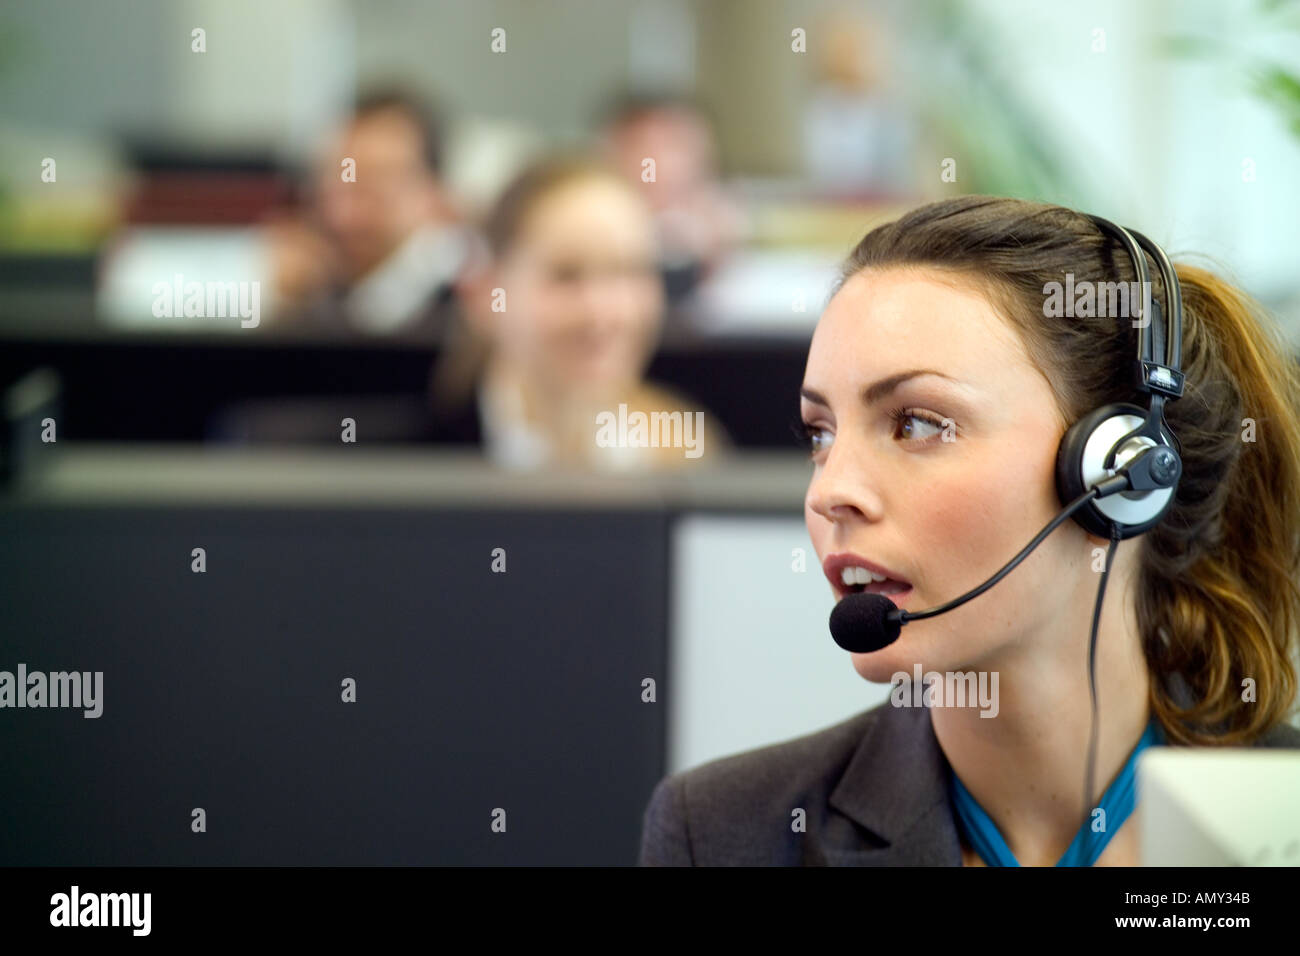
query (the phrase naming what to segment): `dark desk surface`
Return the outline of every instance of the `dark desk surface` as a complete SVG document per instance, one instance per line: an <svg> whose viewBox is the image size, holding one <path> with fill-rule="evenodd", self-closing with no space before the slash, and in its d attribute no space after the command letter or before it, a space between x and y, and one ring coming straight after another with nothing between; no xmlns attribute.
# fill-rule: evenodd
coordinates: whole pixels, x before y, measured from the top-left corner
<svg viewBox="0 0 1300 956"><path fill-rule="evenodd" d="M52 369L63 383L60 436L90 441L195 442L210 440L214 421L226 410L245 401L292 397L371 396L425 402L438 349L430 344L384 339L295 334L267 326L244 334L112 332L48 323L44 325L5 323L0 328L0 389L39 366ZM807 338L677 335L663 341L647 372L649 378L677 390L714 415L740 448L796 449L790 425L798 413L798 394L807 354Z"/></svg>

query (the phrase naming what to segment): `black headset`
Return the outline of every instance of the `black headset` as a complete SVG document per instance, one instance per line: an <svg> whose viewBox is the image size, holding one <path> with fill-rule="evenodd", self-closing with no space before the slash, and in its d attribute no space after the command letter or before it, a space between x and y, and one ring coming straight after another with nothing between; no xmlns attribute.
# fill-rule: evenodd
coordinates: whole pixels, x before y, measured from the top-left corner
<svg viewBox="0 0 1300 956"><path fill-rule="evenodd" d="M1164 250L1143 235L1096 216L1088 216L1102 231L1118 239L1130 255L1140 284L1142 320L1138 338L1138 355L1134 370L1136 387L1150 396L1146 408L1130 403L1112 403L1096 409L1076 421L1061 439L1056 462L1056 488L1062 503L1069 503L1125 466L1131 467L1134 489L1091 500L1074 512L1073 519L1095 536L1120 540L1137 536L1158 524L1172 505L1182 469L1179 442L1164 422L1164 403L1182 397L1184 384L1181 362L1182 328L1182 299L1177 275ZM1166 309L1154 300L1144 249L1149 252L1161 272ZM1163 352L1163 364L1153 357Z"/></svg>

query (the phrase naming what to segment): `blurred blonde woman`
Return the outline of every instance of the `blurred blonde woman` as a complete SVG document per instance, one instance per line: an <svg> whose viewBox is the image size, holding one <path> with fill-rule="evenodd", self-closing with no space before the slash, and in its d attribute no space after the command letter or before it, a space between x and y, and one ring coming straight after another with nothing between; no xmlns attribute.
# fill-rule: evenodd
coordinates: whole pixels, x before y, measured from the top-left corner
<svg viewBox="0 0 1300 956"><path fill-rule="evenodd" d="M561 154L529 166L508 185L485 221L486 260L462 289L466 321L435 381L435 402L441 419L468 440L478 440L491 461L513 470L552 467L613 471L697 466L718 456L731 443L715 418L695 401L643 379L659 339L665 302L652 219L641 198L615 171L594 158ZM637 431L638 411L657 426Z"/></svg>

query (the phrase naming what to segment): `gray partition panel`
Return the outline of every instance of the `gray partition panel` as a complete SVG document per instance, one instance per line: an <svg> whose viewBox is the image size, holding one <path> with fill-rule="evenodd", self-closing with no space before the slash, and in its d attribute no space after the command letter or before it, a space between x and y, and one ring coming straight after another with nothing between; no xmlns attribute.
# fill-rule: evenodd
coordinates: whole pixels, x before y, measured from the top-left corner
<svg viewBox="0 0 1300 956"><path fill-rule="evenodd" d="M165 504L73 507L42 504L0 508L0 671L103 671L103 715L96 720L67 709L0 709L0 863L21 865L616 864L634 863L644 801L664 769L665 705L641 702L642 678L664 683L666 661L666 513L658 509L540 511L535 509L320 507L293 510ZM207 572L191 572L191 548L206 549ZM506 574L491 573L492 549L506 548ZM341 701L341 681L356 679L357 702ZM206 812L206 833L191 832L192 809ZM506 832L492 832L493 809L505 809Z"/></svg>

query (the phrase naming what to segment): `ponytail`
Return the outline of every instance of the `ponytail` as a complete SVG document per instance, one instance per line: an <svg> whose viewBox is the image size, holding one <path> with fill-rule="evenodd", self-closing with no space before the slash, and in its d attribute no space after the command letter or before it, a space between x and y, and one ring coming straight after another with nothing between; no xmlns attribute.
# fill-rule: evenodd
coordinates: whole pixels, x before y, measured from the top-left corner
<svg viewBox="0 0 1300 956"><path fill-rule="evenodd" d="M1163 680L1153 681L1151 708L1173 743L1246 745L1289 716L1296 693L1295 649L1300 618L1300 591L1295 580L1300 564L1300 385L1288 351L1260 306L1206 270L1180 265L1178 272L1184 303L1183 365L1189 387L1183 398L1166 406L1166 420L1181 443L1185 470L1172 514L1144 538L1136 609L1148 661L1155 677L1180 672L1191 686L1193 701L1186 709L1176 702Z"/></svg>

